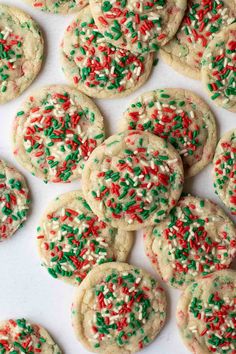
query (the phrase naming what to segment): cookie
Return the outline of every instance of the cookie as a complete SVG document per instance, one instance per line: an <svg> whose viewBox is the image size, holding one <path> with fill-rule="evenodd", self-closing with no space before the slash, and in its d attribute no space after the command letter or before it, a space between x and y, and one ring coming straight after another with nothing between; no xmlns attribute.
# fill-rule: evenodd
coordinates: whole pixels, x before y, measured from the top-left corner
<svg viewBox="0 0 236 354"><path fill-rule="evenodd" d="M236 22L224 29L214 37L214 38L208 45L204 53L202 60L202 64L201 75L203 84L210 98L219 106L236 113L236 37Z"/></svg>
<svg viewBox="0 0 236 354"><path fill-rule="evenodd" d="M94 213L115 227L127 230L137 230L157 223L168 215L170 211L176 204L180 196L183 185L183 168L181 159L174 148L166 141L149 133L138 131L134 131L130 132L126 131L112 136L105 141L102 145L94 150L86 164L82 178L83 192L87 201Z"/></svg>
<svg viewBox="0 0 236 354"><path fill-rule="evenodd" d="M207 165L212 160L215 150L217 136L215 119L208 105L198 96L191 91L178 88L166 88L144 93L133 101L125 112L122 120L120 124L120 130L138 130L147 131L167 140L174 146L181 156L183 161L185 173L185 177L190 177L195 175Z"/></svg>
<svg viewBox="0 0 236 354"><path fill-rule="evenodd" d="M93 269L79 287L72 308L72 321L76 336L81 343L91 352L106 354L114 353L119 354L131 354L136 352L151 343L160 331L165 322L166 316L166 297L164 291L153 277L146 272L140 269L125 263L114 263L100 265Z"/></svg>
<svg viewBox="0 0 236 354"><path fill-rule="evenodd" d="M187 0L155 0L147 1L127 0L121 1L99 0L90 0L91 11L99 30L105 37L107 41L113 43L116 47L125 48L133 52L144 53L156 51L170 40L176 33L184 15L187 4Z"/></svg>
<svg viewBox="0 0 236 354"><path fill-rule="evenodd" d="M216 193L222 201L230 210L233 215L236 215L236 180L235 176L236 160L236 130L234 129L224 134L218 143L213 161L214 165L213 176L214 187Z"/></svg>
<svg viewBox="0 0 236 354"><path fill-rule="evenodd" d="M37 230L38 250L44 266L48 269L49 274L56 278L62 279L74 285L79 285L93 267L106 262L119 261L125 261L132 246L133 240L133 233L115 229L104 222L94 215L91 209L85 200L81 191L74 191L62 195L52 202L42 217L40 225Z"/></svg>
<svg viewBox="0 0 236 354"><path fill-rule="evenodd" d="M15 98L28 88L28 87L36 77L42 65L44 44L42 34L36 22L27 14L17 8L1 4L0 5L0 85L0 104L7 102Z"/></svg>
<svg viewBox="0 0 236 354"><path fill-rule="evenodd" d="M231 270L224 270L212 274L198 280L185 289L179 301L177 309L177 322L181 336L185 344L192 353L197 354L209 354L213 353L222 354L235 354L235 330L236 294L236 273Z"/></svg>
<svg viewBox="0 0 236 354"><path fill-rule="evenodd" d="M26 219L29 208L30 201L29 196L29 191L25 180L21 174L14 168L10 166L4 161L0 159L0 241L3 241L11 237L16 231L23 224Z"/></svg>
<svg viewBox="0 0 236 354"><path fill-rule="evenodd" d="M165 282L174 287L182 289L197 279L197 277L206 275L215 271L228 268L233 259L236 254L236 230L234 224L221 208L209 200L191 196L181 197L176 207L172 209L168 217L156 226L147 228L144 236L146 252L154 267Z"/></svg>
<svg viewBox="0 0 236 354"><path fill-rule="evenodd" d="M188 7L185 16L177 33L173 39L164 47L160 51L161 56L166 63L170 65L179 72L191 78L199 80L201 79L201 62L204 51L210 40L214 38L215 34L227 26L235 21L236 15L236 2L231 0L209 0L205 1L201 0L189 0Z"/></svg>
<svg viewBox="0 0 236 354"><path fill-rule="evenodd" d="M63 354L59 347L54 341L49 334L44 328L37 324L33 324L28 321L24 319L19 319L15 320L11 319L10 320L4 321L0 323L0 349L1 353L6 354L10 353L14 354L27 353L57 354Z"/></svg>
<svg viewBox="0 0 236 354"><path fill-rule="evenodd" d="M41 10L47 12L51 12L57 14L68 14L76 12L82 9L82 8L88 4L88 0L40 0L42 1L34 0L24 0L27 2L33 6L33 7Z"/></svg>
<svg viewBox="0 0 236 354"><path fill-rule="evenodd" d="M46 182L68 182L80 178L85 162L94 148L104 140L104 129L103 118L96 105L88 98L79 92L66 86L50 86L41 89L30 96L19 110L15 119L13 130L13 135L14 155L21 165L27 169L34 175L42 179Z"/></svg>
<svg viewBox="0 0 236 354"><path fill-rule="evenodd" d="M118 48L111 44L110 45L99 31L93 20L89 7L87 7L81 11L77 17L67 29L61 46L62 56L62 67L65 74L70 83L74 85L75 87L89 96L99 98L109 98L125 96L136 90L145 83L149 76L152 69L153 61L153 54L142 55L134 54L124 49Z"/></svg>

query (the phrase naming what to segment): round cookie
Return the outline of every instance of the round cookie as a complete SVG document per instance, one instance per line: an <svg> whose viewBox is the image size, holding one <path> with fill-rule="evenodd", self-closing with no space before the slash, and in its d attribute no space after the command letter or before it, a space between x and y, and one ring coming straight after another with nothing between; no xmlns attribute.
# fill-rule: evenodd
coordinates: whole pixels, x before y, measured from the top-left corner
<svg viewBox="0 0 236 354"><path fill-rule="evenodd" d="M133 233L115 229L110 226L93 214L91 209L85 200L81 191L74 191L62 195L52 202L42 217L40 225L37 230L38 250L44 266L48 269L49 274L56 278L60 278L74 285L79 285L93 267L106 262L119 261L125 261L133 244Z"/></svg>
<svg viewBox="0 0 236 354"><path fill-rule="evenodd" d="M166 316L166 297L164 291L153 277L146 272L129 264L115 262L101 265L93 269L79 287L72 308L72 321L76 336L81 343L90 351L97 353L108 354L112 353L121 354L131 354L140 350L151 342L160 331L165 322Z"/></svg>
<svg viewBox="0 0 236 354"><path fill-rule="evenodd" d="M78 89L85 93L89 96L99 98L109 98L126 96L137 89L146 82L152 69L153 61L153 54L142 55L134 54L124 49L120 49L111 44L110 45L99 31L93 20L89 6L81 11L77 17L67 29L61 46L62 54L62 68L68 80Z"/></svg>
<svg viewBox="0 0 236 354"><path fill-rule="evenodd" d="M170 285L177 288L184 288L191 283L196 280L196 277L203 276L218 270L228 268L233 259L236 254L236 230L233 223L220 207L216 205L209 200L191 196L181 197L176 207L172 209L168 217L156 226L147 228L144 235L146 253L155 269L163 279Z"/></svg>
<svg viewBox="0 0 236 354"><path fill-rule="evenodd" d="M80 10L89 3L88 2L87 0L39 0L41 1L35 0L24 0L36 8L46 12L50 12L58 14L68 14L76 12Z"/></svg>
<svg viewBox="0 0 236 354"><path fill-rule="evenodd" d="M14 168L10 166L4 161L0 159L0 241L4 241L13 235L19 227L21 227L23 223L26 219L29 208L30 201L29 196L29 191L25 180L21 174Z"/></svg>
<svg viewBox="0 0 236 354"><path fill-rule="evenodd" d="M44 328L37 324L33 324L24 319L19 319L15 320L11 319L6 321L0 322L0 349L1 353L8 354L32 353L53 354L63 354L59 347L54 341L49 334Z"/></svg>
<svg viewBox="0 0 236 354"><path fill-rule="evenodd" d="M209 354L213 353L222 354L235 354L235 323L236 301L236 272L231 270L223 270L209 275L198 280L185 289L180 298L177 308L177 322L181 336L185 344L192 353L197 354Z"/></svg>
<svg viewBox="0 0 236 354"><path fill-rule="evenodd" d="M203 56L201 74L203 84L205 87L206 91L212 100L219 106L236 113L236 41L236 22L224 29L214 37L214 38L208 45Z"/></svg>
<svg viewBox="0 0 236 354"><path fill-rule="evenodd" d="M128 131L111 136L102 145L94 150L86 164L82 178L83 191L87 201L94 213L115 227L127 230L137 230L157 223L168 215L170 211L176 204L181 194L183 185L183 168L181 159L174 148L164 140L149 133L138 131Z"/></svg>
<svg viewBox="0 0 236 354"><path fill-rule="evenodd" d="M188 3L188 7L185 16L179 29L174 38L164 47L160 51L161 56L166 63L170 65L179 72L191 78L199 80L201 79L201 62L203 53L209 42L215 35L218 32L222 29L235 21L236 15L236 2L231 0L209 0L205 1L201 0L190 0Z"/></svg>
<svg viewBox="0 0 236 354"><path fill-rule="evenodd" d="M190 177L195 175L207 165L213 158L215 150L217 136L215 119L208 105L198 96L191 91L178 88L168 88L151 91L143 94L134 100L124 114L120 126L120 130L138 130L147 131L167 140L174 146L181 156L183 161L185 172L185 177Z"/></svg>
<svg viewBox="0 0 236 354"><path fill-rule="evenodd" d="M103 118L96 105L88 98L81 93L75 90L65 86L48 86L36 92L28 98L18 112L14 123L13 132L14 155L21 165L27 169L33 174L47 182L69 182L80 177L85 163L93 149L104 140L104 129Z"/></svg>
<svg viewBox="0 0 236 354"><path fill-rule="evenodd" d="M1 4L0 5L0 78L0 104L10 101L20 95L30 85L37 75L42 65L44 43L41 31L35 21L27 14L17 8Z"/></svg>
<svg viewBox="0 0 236 354"><path fill-rule="evenodd" d="M213 177L214 187L216 193L222 201L230 210L233 215L236 215L236 180L235 176L236 160L236 129L230 131L223 135L221 139L219 140L213 162L214 166Z"/></svg>
<svg viewBox="0 0 236 354"><path fill-rule="evenodd" d="M99 30L105 37L107 41L113 43L116 47L125 48L133 52L144 53L156 51L170 40L174 36L178 29L182 20L187 4L187 0L155 0L147 1L127 0L121 1L99 0L90 0L91 11Z"/></svg>

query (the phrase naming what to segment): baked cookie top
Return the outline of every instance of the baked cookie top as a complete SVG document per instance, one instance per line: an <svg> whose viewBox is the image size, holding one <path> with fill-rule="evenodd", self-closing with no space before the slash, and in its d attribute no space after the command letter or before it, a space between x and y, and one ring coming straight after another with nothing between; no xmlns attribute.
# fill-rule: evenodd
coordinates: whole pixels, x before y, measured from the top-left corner
<svg viewBox="0 0 236 354"><path fill-rule="evenodd" d="M157 51L159 47L167 43L175 34L183 18L187 3L187 0L153 0L149 1L125 0L120 1L100 0L90 0L91 11L99 30L105 37L107 41L112 43L118 47L128 49L133 52L142 53Z"/></svg>
<svg viewBox="0 0 236 354"><path fill-rule="evenodd" d="M221 208L209 200L191 196L189 195L180 199L176 207L170 211L169 216L157 225L146 229L144 238L145 242L146 253L150 259L154 267L164 280L170 285L177 288L184 288L191 283L196 280L197 277L206 275L215 271L228 268L233 259L236 254L236 229L234 224Z"/></svg>
<svg viewBox="0 0 236 354"><path fill-rule="evenodd" d="M27 353L58 354L62 354L62 352L58 346L53 340L49 334L44 328L37 324L33 324L28 321L24 319L19 319L15 320L11 319L10 320L4 321L0 323L0 352L4 354L14 354Z"/></svg>
<svg viewBox="0 0 236 354"><path fill-rule="evenodd" d="M7 239L13 235L19 227L21 227L23 223L26 219L29 208L30 201L29 196L29 192L28 187L24 178L16 169L9 165L4 161L0 159L0 241Z"/></svg>
<svg viewBox="0 0 236 354"><path fill-rule="evenodd" d="M167 216L170 211L176 204L181 194L183 183L183 168L181 158L173 147L166 141L149 133L138 131L127 131L112 136L105 141L102 145L94 150L86 164L83 174L82 179L83 192L87 201L94 213L115 227L127 230L135 230L158 223Z"/></svg>
<svg viewBox="0 0 236 354"><path fill-rule="evenodd" d="M91 209L85 200L81 191L78 190L61 195L57 199L50 203L41 220L40 225L37 230L38 250L44 266L48 269L49 274L56 278L62 279L74 285L79 285L93 267L106 262L119 261L125 261L132 246L133 240L133 233L116 229L110 226L93 214Z"/></svg>
<svg viewBox="0 0 236 354"><path fill-rule="evenodd" d="M200 80L201 76L201 62L203 54L209 42L221 30L235 21L236 15L236 5L235 1L229 0L190 0L188 3L188 7L181 25L176 35L161 51L161 55L164 61L165 61L175 69L181 73L192 78Z"/></svg>
<svg viewBox="0 0 236 354"><path fill-rule="evenodd" d="M47 12L51 12L57 14L68 14L73 13L79 11L85 6L88 4L88 0L39 0L41 1L35 0L24 0L27 2L33 6L33 7L41 10Z"/></svg>
<svg viewBox="0 0 236 354"><path fill-rule="evenodd" d="M134 54L125 49L121 49L109 43L99 31L90 12L90 7L85 7L67 29L61 46L62 56L62 67L65 74L69 81L77 88L91 97L104 98L109 98L125 96L138 89L147 79L151 71L153 63L153 54L144 55L138 54Z"/></svg>
<svg viewBox="0 0 236 354"><path fill-rule="evenodd" d="M229 270L223 270L204 277L198 280L185 289L180 298L177 308L177 322L182 339L190 351L197 354L209 354L213 353L222 354L233 354L235 351L235 333L236 293L236 275L235 271Z"/></svg>
<svg viewBox="0 0 236 354"><path fill-rule="evenodd" d="M213 163L214 163L213 177L214 187L216 193L223 202L230 210L233 215L236 215L236 180L235 176L236 160L236 131L235 129L228 132L222 136L218 143L215 154Z"/></svg>
<svg viewBox="0 0 236 354"><path fill-rule="evenodd" d="M183 161L185 173L185 177L190 177L196 174L208 164L212 160L215 150L217 136L215 119L208 105L198 96L191 91L178 88L166 88L145 93L133 100L128 108L125 112L122 120L119 126L120 130L136 130L147 131L167 140L174 146L181 156Z"/></svg>
<svg viewBox="0 0 236 354"><path fill-rule="evenodd" d="M13 131L13 135L14 155L20 163L34 175L42 179L46 182L69 182L80 177L86 161L94 148L102 142L105 136L104 129L103 118L97 107L91 100L81 93L66 86L49 86L39 90L31 95L24 103L17 113L14 124Z"/></svg>
<svg viewBox="0 0 236 354"><path fill-rule="evenodd" d="M106 354L111 353L123 354L134 353L140 350L151 342L161 330L166 318L166 299L164 291L153 277L144 271L140 269L125 263L111 263L104 264L93 269L79 287L72 308L72 321L76 336L89 351Z"/></svg>
<svg viewBox="0 0 236 354"><path fill-rule="evenodd" d="M42 65L44 44L42 34L36 22L27 14L17 8L1 4L0 5L0 104L12 100L18 96L30 85L37 75Z"/></svg>
<svg viewBox="0 0 236 354"><path fill-rule="evenodd" d="M203 83L208 94L213 101L219 106L236 113L236 37L236 23L235 23L225 28L215 36L213 40L209 43L204 53L202 60L202 65L201 74Z"/></svg>

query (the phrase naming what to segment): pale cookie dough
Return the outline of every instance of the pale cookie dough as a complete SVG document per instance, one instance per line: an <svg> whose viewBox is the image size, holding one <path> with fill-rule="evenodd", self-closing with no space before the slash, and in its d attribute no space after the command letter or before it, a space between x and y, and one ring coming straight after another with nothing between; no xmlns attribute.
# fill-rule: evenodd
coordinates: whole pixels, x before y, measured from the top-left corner
<svg viewBox="0 0 236 354"><path fill-rule="evenodd" d="M166 63L170 65L179 72L194 79L200 80L201 76L201 62L203 53L209 42L215 35L219 31L235 21L236 17L236 4L235 0L209 0L205 1L201 0L190 0L189 2L187 11L180 27L174 38L164 47L160 51L161 56Z"/></svg>
<svg viewBox="0 0 236 354"><path fill-rule="evenodd" d="M174 148L164 140L149 133L138 131L128 131L111 136L102 145L94 150L86 164L82 178L83 191L87 201L94 213L115 227L127 230L137 230L157 223L168 215L170 211L176 204L181 194L183 186L183 165L180 157Z"/></svg>
<svg viewBox="0 0 236 354"><path fill-rule="evenodd" d="M68 14L72 13L77 12L82 9L82 8L88 4L88 0L25 0L26 2L30 4L35 8L39 9L46 12L50 12L58 14Z"/></svg>
<svg viewBox="0 0 236 354"><path fill-rule="evenodd" d="M206 91L212 100L219 106L236 113L236 22L224 29L214 37L214 38L208 45L203 56L201 74L203 84L205 87Z"/></svg>
<svg viewBox="0 0 236 354"><path fill-rule="evenodd" d="M21 227L26 219L29 208L30 201L29 196L29 191L25 180L21 174L14 168L10 166L4 161L0 159L0 241L3 241L13 235L19 227Z"/></svg>
<svg viewBox="0 0 236 354"><path fill-rule="evenodd" d="M25 102L18 112L14 122L13 133L13 142L14 154L19 163L33 174L47 182L68 182L80 178L85 162L95 147L103 142L105 136L104 129L103 118L97 107L91 100L81 93L66 86L48 86L32 94Z"/></svg>
<svg viewBox="0 0 236 354"><path fill-rule="evenodd" d="M215 150L217 135L215 119L208 105L198 96L191 91L178 88L166 88L144 93L133 101L125 112L119 127L120 130L138 130L147 131L167 140L174 146L181 156L183 161L185 173L185 177L190 177L195 175L205 167L208 163L212 161Z"/></svg>
<svg viewBox="0 0 236 354"><path fill-rule="evenodd" d="M182 289L197 279L197 277L211 273L217 270L228 268L233 259L236 254L236 229L234 224L221 208L209 200L191 196L181 197L176 207L172 209L168 217L156 226L147 228L144 236L146 252L154 267L165 282L174 287Z"/></svg>
<svg viewBox="0 0 236 354"><path fill-rule="evenodd" d="M108 43L96 26L92 17L89 7L85 7L67 29L61 46L62 56L62 67L65 74L70 83L83 92L92 97L101 98L110 98L126 96L137 89L146 82L152 69L153 61L153 54L148 54L144 55L131 53L127 50L117 48L113 45Z"/></svg>
<svg viewBox="0 0 236 354"><path fill-rule="evenodd" d="M105 37L107 41L112 43L118 47L128 49L133 52L144 53L156 51L173 37L177 31L183 18L187 4L187 0L152 0L148 1L140 0L124 0L120 1L102 0L90 0L91 11L99 30Z"/></svg>
<svg viewBox="0 0 236 354"><path fill-rule="evenodd" d="M44 43L41 31L35 21L27 14L17 8L1 4L0 5L0 104L4 103L13 99L20 95L30 85L37 75L42 65Z"/></svg>
<svg viewBox="0 0 236 354"><path fill-rule="evenodd" d="M218 143L215 154L213 162L214 166L213 177L214 187L216 193L222 201L230 210L233 215L236 215L236 177L235 173L236 165L236 128L224 134Z"/></svg>
<svg viewBox="0 0 236 354"><path fill-rule="evenodd" d="M62 279L74 285L79 285L94 266L107 262L118 261L126 261L128 255L133 243L133 236L132 232L128 232L113 228L100 219L94 214L85 200L81 191L74 191L62 195L52 202L45 212L41 220L40 225L37 230L38 250L44 266L48 269L49 274L56 278Z"/></svg>
<svg viewBox="0 0 236 354"><path fill-rule="evenodd" d="M23 353L36 354L40 353L43 354L62 354L62 352L58 345L56 344L49 334L44 328L37 324L33 324L28 321L24 319L19 319L15 320L11 319L6 321L0 322L0 352L3 354L19 354Z"/></svg>
<svg viewBox="0 0 236 354"><path fill-rule="evenodd" d="M236 314L236 272L231 270L223 270L201 278L186 288L184 292L181 296L177 308L177 322L181 336L185 344L192 353L197 354L235 354L236 346L235 332Z"/></svg>
<svg viewBox="0 0 236 354"><path fill-rule="evenodd" d="M166 297L164 291L157 282L151 275L141 269L125 263L114 263L104 264L93 269L79 287L72 308L72 323L78 340L90 351L103 354L131 354L140 350L153 341L165 323L166 315Z"/></svg>

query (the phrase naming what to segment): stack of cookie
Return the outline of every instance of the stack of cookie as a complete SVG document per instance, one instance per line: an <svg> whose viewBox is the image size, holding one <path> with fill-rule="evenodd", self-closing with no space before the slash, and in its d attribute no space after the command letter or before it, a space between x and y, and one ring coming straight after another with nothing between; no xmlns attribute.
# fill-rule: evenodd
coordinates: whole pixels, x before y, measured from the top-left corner
<svg viewBox="0 0 236 354"><path fill-rule="evenodd" d="M98 353L135 353L153 341L165 323L167 307L165 291L152 276L141 269L125 263L133 244L134 231L143 230L145 252L158 274L169 286L183 290L177 312L178 325L185 343L193 353L236 354L236 273L228 269L236 253L236 230L234 224L221 208L207 199L182 194L185 179L194 176L214 159L214 184L216 192L232 213L236 215L236 130L230 131L217 143L217 131L215 118L208 105L192 91L181 89L159 89L145 93L135 99L125 111L116 134L106 138L102 114L90 98L121 97L129 94L144 84L151 72L155 54L160 47L162 58L187 75L202 80L214 101L228 110L236 111L236 84L235 73L236 51L236 3L228 0L193 0L187 5L186 0L114 1L90 0L90 7L86 1L44 1L28 0L34 7L58 13L79 12L65 33L61 48L63 70L72 87L52 85L31 93L19 109L14 120L13 133L14 156L21 165L35 176L50 183L67 183L82 178L82 189L60 195L48 206L37 229L38 249L43 265L52 277L67 281L78 288L72 308L73 327L78 338L88 350ZM22 93L38 74L42 62L43 48L42 34L33 20L22 11L0 4L0 103L13 99ZM0 241L9 238L25 220L29 207L29 192L24 178L4 161L0 161ZM10 320L0 325L0 352L5 353L35 352L58 354L62 352L44 329L24 320Z"/></svg>

